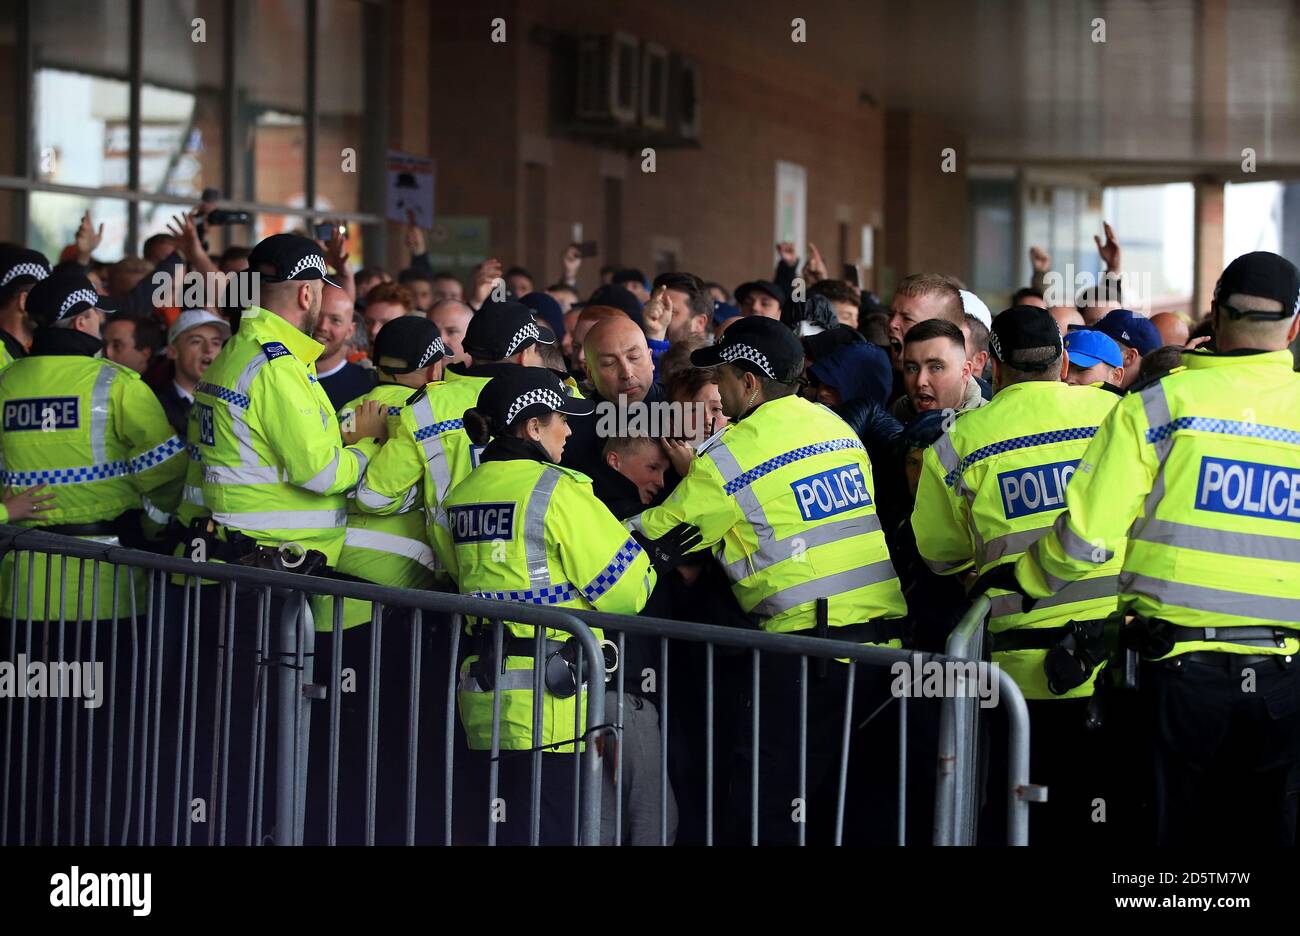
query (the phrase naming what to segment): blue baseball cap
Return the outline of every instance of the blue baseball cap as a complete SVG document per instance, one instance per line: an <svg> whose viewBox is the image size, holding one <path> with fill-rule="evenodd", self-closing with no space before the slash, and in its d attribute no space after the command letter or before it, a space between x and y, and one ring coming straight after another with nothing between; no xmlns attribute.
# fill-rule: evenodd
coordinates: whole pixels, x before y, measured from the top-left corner
<svg viewBox="0 0 1300 936"><path fill-rule="evenodd" d="M732 318L740 316L742 313L736 306L724 303L715 300L713 317L715 324L719 324Z"/></svg>
<svg viewBox="0 0 1300 936"><path fill-rule="evenodd" d="M1069 357L1069 363L1086 369L1101 363L1114 367L1123 366L1123 354L1117 342L1106 334L1099 331L1087 329L1079 329L1068 333L1064 339L1064 345Z"/></svg>
<svg viewBox="0 0 1300 936"><path fill-rule="evenodd" d="M1163 342L1157 329L1148 318L1127 309L1114 309L1093 326L1093 330L1107 335L1115 341L1137 350L1139 354L1145 356L1162 346Z"/></svg>

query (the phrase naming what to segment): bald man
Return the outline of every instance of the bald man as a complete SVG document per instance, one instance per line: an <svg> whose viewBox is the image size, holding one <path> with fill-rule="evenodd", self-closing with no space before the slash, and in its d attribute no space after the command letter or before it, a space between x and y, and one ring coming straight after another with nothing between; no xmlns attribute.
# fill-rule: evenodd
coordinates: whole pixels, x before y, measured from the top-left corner
<svg viewBox="0 0 1300 936"><path fill-rule="evenodd" d="M607 437L628 435L628 430L643 426L642 433L651 433L664 413L654 411L666 401L662 389L654 380L654 366L644 331L626 315L618 314L597 320L589 329L582 343L585 365L591 380L596 410L592 417L570 417L571 434L564 451L563 464L590 475L597 473L603 461L602 450Z"/></svg>
<svg viewBox="0 0 1300 936"><path fill-rule="evenodd" d="M583 347L583 343L588 333L598 322L613 318L627 318L627 314L611 306L587 306L578 315L571 328L566 318L566 327L571 335L570 358L574 371L581 376L586 376L586 365Z"/></svg>
<svg viewBox="0 0 1300 936"><path fill-rule="evenodd" d="M1171 345L1182 347L1187 344L1190 334L1189 327L1183 317L1175 313L1169 312L1163 312L1152 316L1151 321L1160 334L1162 345L1166 346Z"/></svg>
<svg viewBox="0 0 1300 936"><path fill-rule="evenodd" d="M324 346L316 363L318 380L337 410L349 402L369 392L375 382L375 372L349 361L350 342L356 327L353 303L344 290L328 288L322 294L321 311L312 337Z"/></svg>
<svg viewBox="0 0 1300 936"><path fill-rule="evenodd" d="M1062 338L1068 333L1070 326L1085 327L1085 322L1084 318L1075 307L1058 306L1050 308L1049 312L1056 322Z"/></svg>

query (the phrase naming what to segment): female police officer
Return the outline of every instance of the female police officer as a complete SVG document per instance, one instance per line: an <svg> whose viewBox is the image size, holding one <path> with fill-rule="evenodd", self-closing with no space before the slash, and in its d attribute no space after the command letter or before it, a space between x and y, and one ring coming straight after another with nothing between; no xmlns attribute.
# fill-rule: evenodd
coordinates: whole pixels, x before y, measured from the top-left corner
<svg viewBox="0 0 1300 936"><path fill-rule="evenodd" d="M492 599L633 615L644 606L657 577L699 541L696 529L683 523L655 542L635 539L593 494L589 477L558 465L570 432L566 417L592 414L592 402L571 397L557 375L544 368L521 367L493 378L481 391L476 408L465 412L465 428L475 445L487 443L478 467L452 490L439 509L434 531L435 547L462 594ZM540 839L543 844L573 841L574 774L570 761L557 755L574 752L575 708L579 682L565 631L546 630L541 737L533 738L535 637L532 626L506 622L503 643L504 664L491 658L496 645L492 627L473 628L474 642L462 666L458 693L462 721L471 751L491 750L494 692L500 694L500 749L517 753L542 747ZM530 827L531 757L506 753L500 760L500 800L492 809L504 840L523 842Z"/></svg>

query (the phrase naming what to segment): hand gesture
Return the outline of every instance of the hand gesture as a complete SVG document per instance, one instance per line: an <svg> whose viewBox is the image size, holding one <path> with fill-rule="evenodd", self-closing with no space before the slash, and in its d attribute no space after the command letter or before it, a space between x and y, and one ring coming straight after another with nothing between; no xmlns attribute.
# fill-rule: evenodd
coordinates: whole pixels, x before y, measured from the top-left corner
<svg viewBox="0 0 1300 936"><path fill-rule="evenodd" d="M387 405L381 401L369 399L355 408L349 425L343 428L341 433L345 444L351 445L361 439L372 438L382 441L387 440Z"/></svg>
<svg viewBox="0 0 1300 936"><path fill-rule="evenodd" d="M797 265L799 259L796 251L795 244L791 241L778 242L775 246L781 262L792 267Z"/></svg>
<svg viewBox="0 0 1300 936"><path fill-rule="evenodd" d="M193 263L198 256L205 253L202 243L199 237L195 220L198 215L197 210L185 214L174 216L168 226L168 232L176 239L177 249L188 262Z"/></svg>
<svg viewBox="0 0 1300 936"><path fill-rule="evenodd" d="M337 221L332 224L332 233L328 242L323 246L327 261L340 275L348 273L347 262L349 255L346 249L346 237L345 228L342 222Z"/></svg>
<svg viewBox="0 0 1300 936"><path fill-rule="evenodd" d="M648 338L662 341L665 337L672 319L672 302L667 296L667 290L666 286L660 286L651 297L642 311L643 328Z"/></svg>
<svg viewBox="0 0 1300 936"><path fill-rule="evenodd" d="M412 257L421 256L427 252L425 239L422 229L416 224L413 211L407 210L408 223L404 233L404 241L406 249Z"/></svg>
<svg viewBox="0 0 1300 936"><path fill-rule="evenodd" d="M1105 243L1094 234L1094 239L1100 255L1107 268L1108 272L1119 272L1121 250L1111 227L1108 223L1104 223Z"/></svg>
<svg viewBox="0 0 1300 936"><path fill-rule="evenodd" d="M477 267L474 273L471 294L471 305L477 310L489 297L497 281L502 279L502 264L500 260L495 258L489 258Z"/></svg>
<svg viewBox="0 0 1300 936"><path fill-rule="evenodd" d="M95 229L89 210L87 210L82 218L75 237L75 243L79 264L85 266L90 262L93 252L103 240L103 223Z"/></svg>
<svg viewBox="0 0 1300 936"><path fill-rule="evenodd" d="M682 439L662 438L661 445L673 468L680 477L685 478L689 472L690 468L695 456L695 449L691 443Z"/></svg>
<svg viewBox="0 0 1300 936"><path fill-rule="evenodd" d="M1031 246L1029 252L1030 259L1033 270L1038 273L1046 273L1050 270L1051 260L1050 255L1040 247L1036 246Z"/></svg>
<svg viewBox="0 0 1300 936"><path fill-rule="evenodd" d="M809 257L804 267L803 273L805 281L810 284L829 278L829 273L824 260L815 245L809 242Z"/></svg>

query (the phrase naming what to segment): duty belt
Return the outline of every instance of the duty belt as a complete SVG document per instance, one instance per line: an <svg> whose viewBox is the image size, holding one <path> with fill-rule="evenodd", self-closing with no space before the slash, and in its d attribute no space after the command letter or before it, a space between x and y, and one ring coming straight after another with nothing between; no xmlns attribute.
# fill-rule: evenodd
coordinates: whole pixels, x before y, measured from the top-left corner
<svg viewBox="0 0 1300 936"><path fill-rule="evenodd" d="M1232 625L1221 627L1187 627L1157 618L1134 617L1123 633L1123 642L1125 647L1135 650L1147 659L1160 659L1171 653L1177 645L1190 642L1217 642L1241 646L1282 648L1288 639L1300 636L1300 630L1264 625ZM1232 651L1207 650L1196 652L1227 653Z"/></svg>
<svg viewBox="0 0 1300 936"><path fill-rule="evenodd" d="M990 648L992 652L1002 652L1032 650L1048 650L1057 645L1072 630L1069 625L1053 627L1033 628L1015 628L990 634ZM1077 624L1084 625L1094 623L1094 621L1081 621Z"/></svg>

